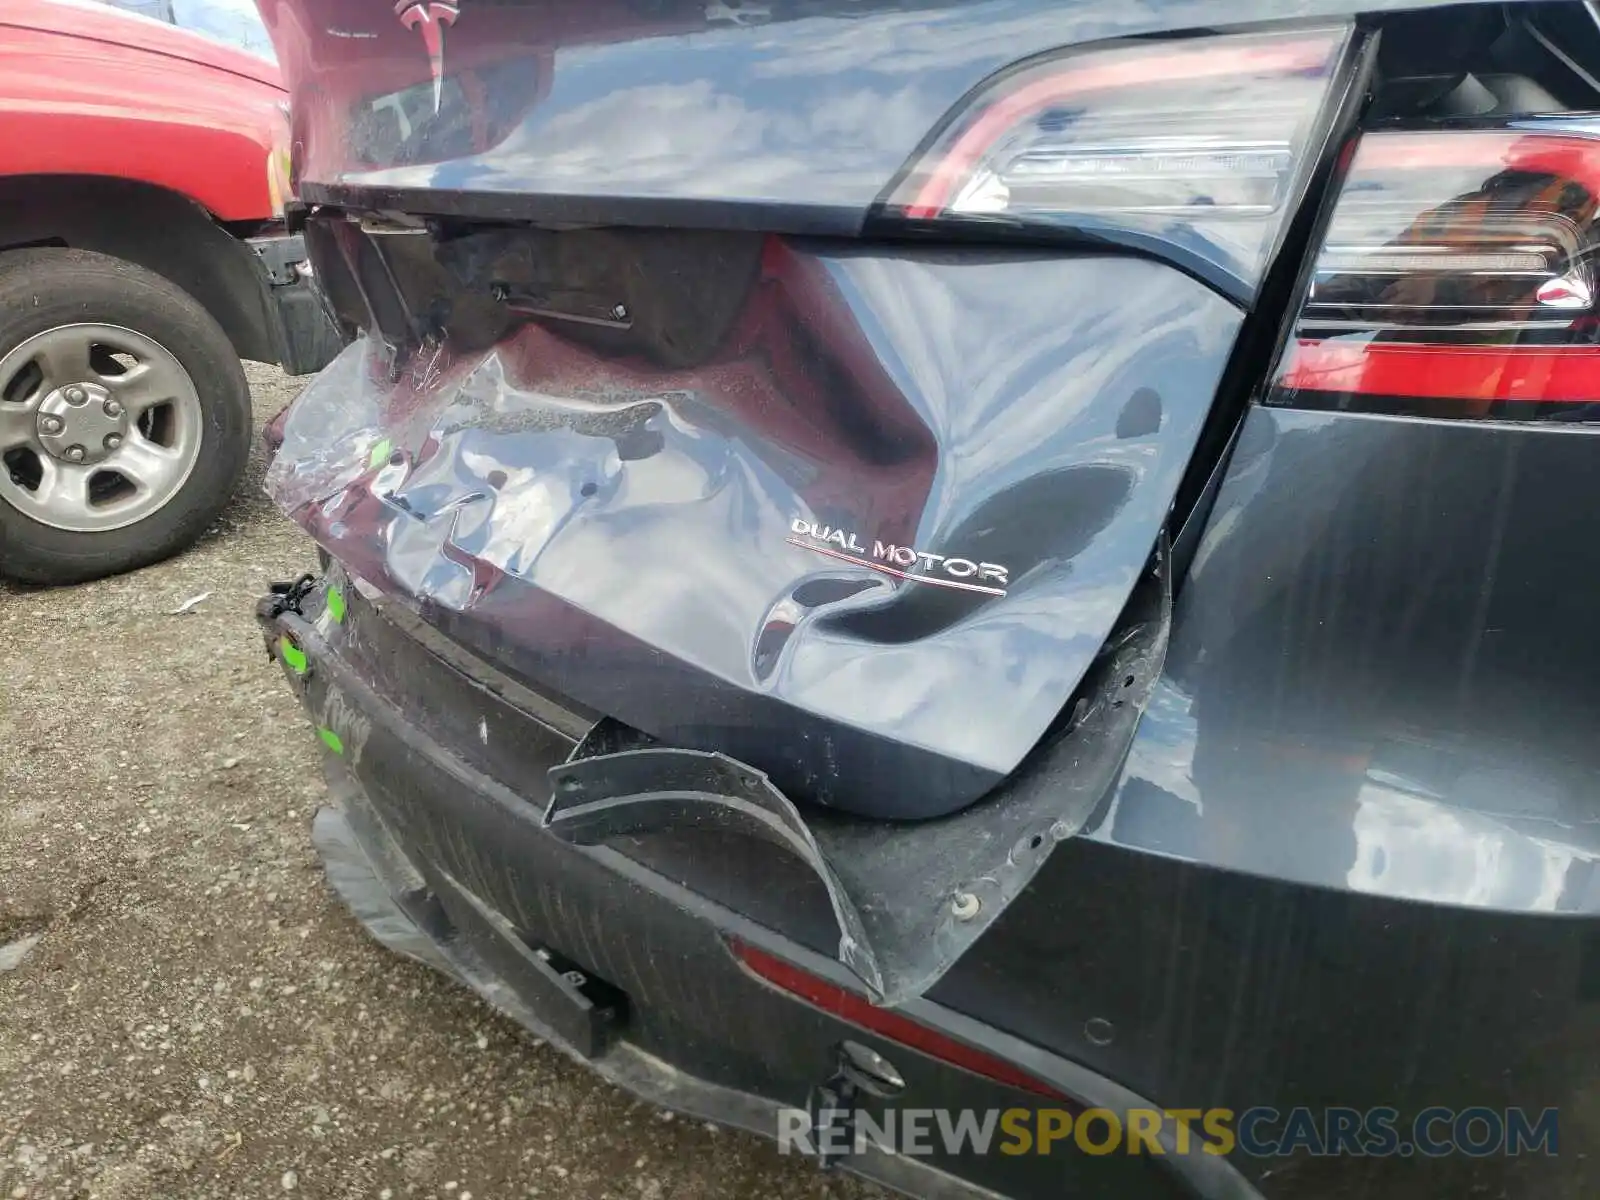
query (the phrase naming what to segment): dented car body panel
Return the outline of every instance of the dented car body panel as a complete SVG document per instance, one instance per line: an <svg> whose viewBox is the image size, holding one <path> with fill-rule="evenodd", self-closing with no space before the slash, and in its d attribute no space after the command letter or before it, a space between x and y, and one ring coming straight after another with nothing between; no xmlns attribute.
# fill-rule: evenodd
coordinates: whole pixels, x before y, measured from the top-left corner
<svg viewBox="0 0 1600 1200"><path fill-rule="evenodd" d="M1416 1112L1438 1105L1559 1113L1560 1146L1524 1155L1221 1146L1182 1152L1169 1119L1156 1154L849 1153L840 1165L915 1196L1407 1199L1458 1194L1573 1200L1592 1191L1592 1165L1568 1150L1600 1135L1591 1068L1600 1047L1600 756L1592 737L1600 647L1582 610L1600 569L1583 495L1597 444L1580 395L1560 415L1476 405L1481 422L1310 405L1272 385L1316 283L1331 204L1373 128L1474 130L1500 120L1537 139L1600 87L1519 69L1552 36L1600 67L1600 28L1583 5L1153 2L452 3L260 0L295 98L296 177L317 276L340 320L365 332L274 426L267 490L322 548L325 570L262 601L262 631L326 746L333 799L313 830L334 887L383 943L454 976L601 1073L655 1102L771 1135L779 1106L809 1107L816 1133L900 1108L1183 1110ZM1138 103L1164 81L1114 56L1226 45L1245 69L1280 60L1309 115L1207 160L1216 129L1147 170L1112 144L1136 119L1076 101L1080 51ZM1093 127L1084 162L1049 140L1023 175L982 177L968 142L1016 83L1047 139ZM1096 203L1129 202L1144 222L1135 241L1005 208L1065 160ZM1177 251L1193 208L1263 259L1236 288ZM1386 271L1455 210L1432 194L1375 248ZM1247 122L1222 67L1176 51L1162 69L1213 80L1218 130ZM948 144L961 186L901 193ZM1485 194L1569 194L1488 164ZM1195 186L1181 211L1138 190L1170 176ZM1574 269L1557 290L1571 304L1589 277ZM1267 211L1281 228L1233 237ZM1385 177L1361 194L1411 195Z"/></svg>
<svg viewBox="0 0 1600 1200"><path fill-rule="evenodd" d="M888 255L769 241L724 337L695 362L664 370L535 324L465 362L441 354L392 382L358 350L311 388L289 417L268 488L335 555L366 577L428 604L464 643L509 659L519 674L672 744L722 752L758 767L789 795L880 817L934 817L969 804L1010 773L1057 719L1122 612L1172 503L1240 320L1236 308L1162 264L1095 257ZM640 294L628 306L644 321L661 302Z"/></svg>

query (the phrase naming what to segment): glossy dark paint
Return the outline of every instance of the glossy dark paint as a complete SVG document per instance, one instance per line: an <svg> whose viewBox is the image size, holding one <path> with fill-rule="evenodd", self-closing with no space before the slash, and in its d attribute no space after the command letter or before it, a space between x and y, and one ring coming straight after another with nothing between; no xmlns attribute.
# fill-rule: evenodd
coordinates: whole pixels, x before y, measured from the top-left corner
<svg viewBox="0 0 1600 1200"><path fill-rule="evenodd" d="M1594 922L1553 915L1486 911L1305 886L1182 862L1080 838L1063 843L1035 884L928 998L1086 1066L1170 1107L1249 1109L1393 1108L1409 1117L1430 1106L1559 1109L1558 1154L1423 1157L1416 1155L1233 1157L1264 1195L1280 1200L1417 1200L1483 1194L1515 1200L1577 1200L1593 1194L1592 1152L1600 1130L1593 1066L1600 1054L1600 933ZM1281 1134L1282 1118L1265 1128Z"/></svg>
<svg viewBox="0 0 1600 1200"><path fill-rule="evenodd" d="M462 3L460 17L444 31L444 85L437 114L420 34L401 26L390 5L358 0L259 0L293 90L299 193L310 201L480 217L854 235L915 152L967 95L991 75L1028 56L1110 38L1436 6L1437 0L1159 0L1131 5L1120 0L970 0L964 3L866 0L774 0L745 8L706 0ZM412 88L406 138L371 103Z"/></svg>
<svg viewBox="0 0 1600 1200"><path fill-rule="evenodd" d="M1166 671L1147 710L1120 789L1085 833L1096 840L1317 886L1506 912L1600 914L1600 633L1591 609L1600 584L1600 523L1590 498L1600 453L1600 429L1454 423L1258 408L1251 411L1179 603Z"/></svg>
<svg viewBox="0 0 1600 1200"><path fill-rule="evenodd" d="M290 415L269 486L322 544L359 573L425 603L436 625L534 681L675 745L721 751L765 771L786 794L884 818L932 817L968 804L1016 768L1063 709L1118 618L1157 540L1238 328L1238 310L1193 280L1155 262L1109 258L868 250L770 239L722 338L697 363L666 370L552 321L527 325L485 355L408 359L401 379L361 377L360 355L312 387ZM1008 593L992 597L897 581L822 554L836 545L791 535L795 519L850 533L866 558L878 540L1010 568ZM369 466L370 447L382 440L391 459Z"/></svg>
<svg viewBox="0 0 1600 1200"><path fill-rule="evenodd" d="M1274 1200L1430 1200L1443 1196L1586 1200L1594 1193L1600 1015L1596 689L1600 636L1589 613L1600 567L1588 489L1599 444L1589 430L1462 425L1250 409L1179 596L1172 650L1117 789L925 1000L906 1008L1095 1102L1120 1086L1167 1107L1509 1105L1562 1109L1557 1157L1234 1159L1209 1179L1181 1178L1190 1195L1243 1196L1241 1174ZM280 498L338 555L389 592L416 598L434 627L361 665L297 681L318 724L384 723L386 740L347 737L351 770L440 896L457 880L520 937L547 943L628 989L639 1002L629 1037L688 1077L791 1103L825 1076L841 1028L728 968L716 935L733 932L827 975L838 932L816 879L778 853L692 827L581 852L537 832L545 774L582 734L541 732L501 704L545 705L496 674L477 703L424 687L422 638L442 629L519 675L651 720L705 719L707 696L738 696L721 673L681 671L685 653L719 664L729 648L695 641L708 612L656 631L673 656L615 629L675 600L666 555L689 577L701 547L742 528L722 516L693 525L697 537L635 542L651 570L589 554L558 579L539 561L526 568L610 616L607 624L504 571L520 541L493 539L490 471L511 438L576 448L602 439L550 427L550 412L601 392L661 403L676 436L756 479L803 466L829 500L955 524L930 498L964 460L928 434L936 399L1021 398L1046 364L1063 387L1081 386L1103 437L1120 395L1080 371L1095 350L1150 372L1152 322L1120 320L1129 279L1185 279L1146 262L1036 256L1031 307L986 287L961 309L931 305L962 266L880 242L853 251L801 242L791 250L838 288L821 303L793 305L757 340L776 386L736 420L705 421L685 399L706 382L547 322L506 343L505 366L528 374L461 387L482 351L402 353L397 377L379 356L348 355L292 413L275 476ZM1081 38L1309 13L1350 12L1350 5L1172 4L773 5L777 22L704 31L700 5L629 20L608 7L498 5L499 33L459 47L473 19L469 1L446 43L483 60L519 52L545 72L505 98L503 136L444 96L457 147L401 165L357 162L329 89L397 87L426 77L414 33L302 46L304 175L311 198L484 216L855 232L904 158L961 95L999 64ZM1124 1158L1004 1162L993 1156L938 1165L1014 1196L1162 1194ZM990 1103L983 1084L853 1030L909 1071L905 1104ZM584 451L517 461L552 478L554 503L500 523L545 538L549 514L574 513ZM1061 631L1117 606L1086 592L1027 614L1028 646L1065 651ZM679 87L678 61L698 72L677 108L634 104L568 142L623 80ZM1166 450L1144 477L1118 562L1149 554ZM691 174L649 149L711 126L731 116L726 148L707 138ZM891 791L898 763L863 755L835 772L845 787ZM750 608L737 610L744 711L762 643ZM839 97L861 99L867 121L840 130L821 117ZM1181 311L1232 341L1212 295ZM1189 353L1195 390L1211 395L1210 361ZM360 659L361 639L326 630L338 654ZM792 54L811 72L794 86L775 74ZM387 5L358 10L375 31L391 19ZM874 414L870 433L841 422L853 411ZM345 70L360 52L384 80ZM1119 339L1088 336L1109 312ZM668 462L666 443L626 466ZM726 1095L710 1117L740 1119ZM719 749L746 735L716 727Z"/></svg>
<svg viewBox="0 0 1600 1200"><path fill-rule="evenodd" d="M1589 612L1600 577L1600 534L1590 501L1600 430L1471 425L1252 407L1177 606L1166 672L1146 710L1120 784L1080 836L1063 845L1031 888L931 995L1153 1095L1232 1107L1491 1105L1561 1108L1561 1158L1311 1159L1274 1163L1264 1191L1289 1197L1580 1196L1593 1184L1592 1167L1568 1157L1600 1138L1592 1065L1600 1054L1600 817L1600 631ZM1098 1046L1084 1031L1098 1017L1116 1028L1114 1041Z"/></svg>

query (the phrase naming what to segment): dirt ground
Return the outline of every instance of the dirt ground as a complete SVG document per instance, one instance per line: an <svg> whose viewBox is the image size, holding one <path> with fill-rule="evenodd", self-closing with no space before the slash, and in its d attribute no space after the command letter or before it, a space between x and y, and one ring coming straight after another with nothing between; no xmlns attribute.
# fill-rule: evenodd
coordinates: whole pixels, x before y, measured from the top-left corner
<svg viewBox="0 0 1600 1200"><path fill-rule="evenodd" d="M312 734L257 635L251 608L269 581L293 577L314 563L313 547L262 496L259 456L231 508L198 548L162 566L84 587L37 592L0 587L0 1198L425 1197L447 1200L529 1197L629 1200L864 1197L882 1194L781 1157L765 1143L643 1107L519 1030L458 987L372 944L326 889L307 832L323 793ZM290 400L296 386L272 370L251 369L259 422ZM172 612L202 592L210 596L183 616Z"/></svg>

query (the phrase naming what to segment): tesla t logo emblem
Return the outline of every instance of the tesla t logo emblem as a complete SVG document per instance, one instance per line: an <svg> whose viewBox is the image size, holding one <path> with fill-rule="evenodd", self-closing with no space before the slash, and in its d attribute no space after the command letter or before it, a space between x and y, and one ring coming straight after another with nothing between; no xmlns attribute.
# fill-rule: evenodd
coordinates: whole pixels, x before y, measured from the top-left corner
<svg viewBox="0 0 1600 1200"><path fill-rule="evenodd" d="M439 110L442 94L444 35L444 28L453 24L459 15L459 5L451 0L397 0L395 11L403 25L420 33L429 58L434 88L435 114Z"/></svg>

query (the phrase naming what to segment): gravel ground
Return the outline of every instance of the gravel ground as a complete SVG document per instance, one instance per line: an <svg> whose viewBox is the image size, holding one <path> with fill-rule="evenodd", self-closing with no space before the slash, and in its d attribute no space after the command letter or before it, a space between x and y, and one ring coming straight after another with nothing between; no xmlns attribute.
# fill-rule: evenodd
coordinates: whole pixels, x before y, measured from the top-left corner
<svg viewBox="0 0 1600 1200"><path fill-rule="evenodd" d="M754 1139L661 1114L598 1080L443 979L372 944L326 889L307 832L324 791L308 725L263 650L251 612L267 581L293 577L314 563L313 547L262 497L259 457L233 505L203 543L176 561L80 588L0 593L0 948L0 1022L0 1198L379 1197L547 1197L712 1200L722 1197L858 1199L882 1193L818 1173ZM259 422L291 400L296 386L272 370L251 369ZM211 596L184 616L170 611L205 591Z"/></svg>

